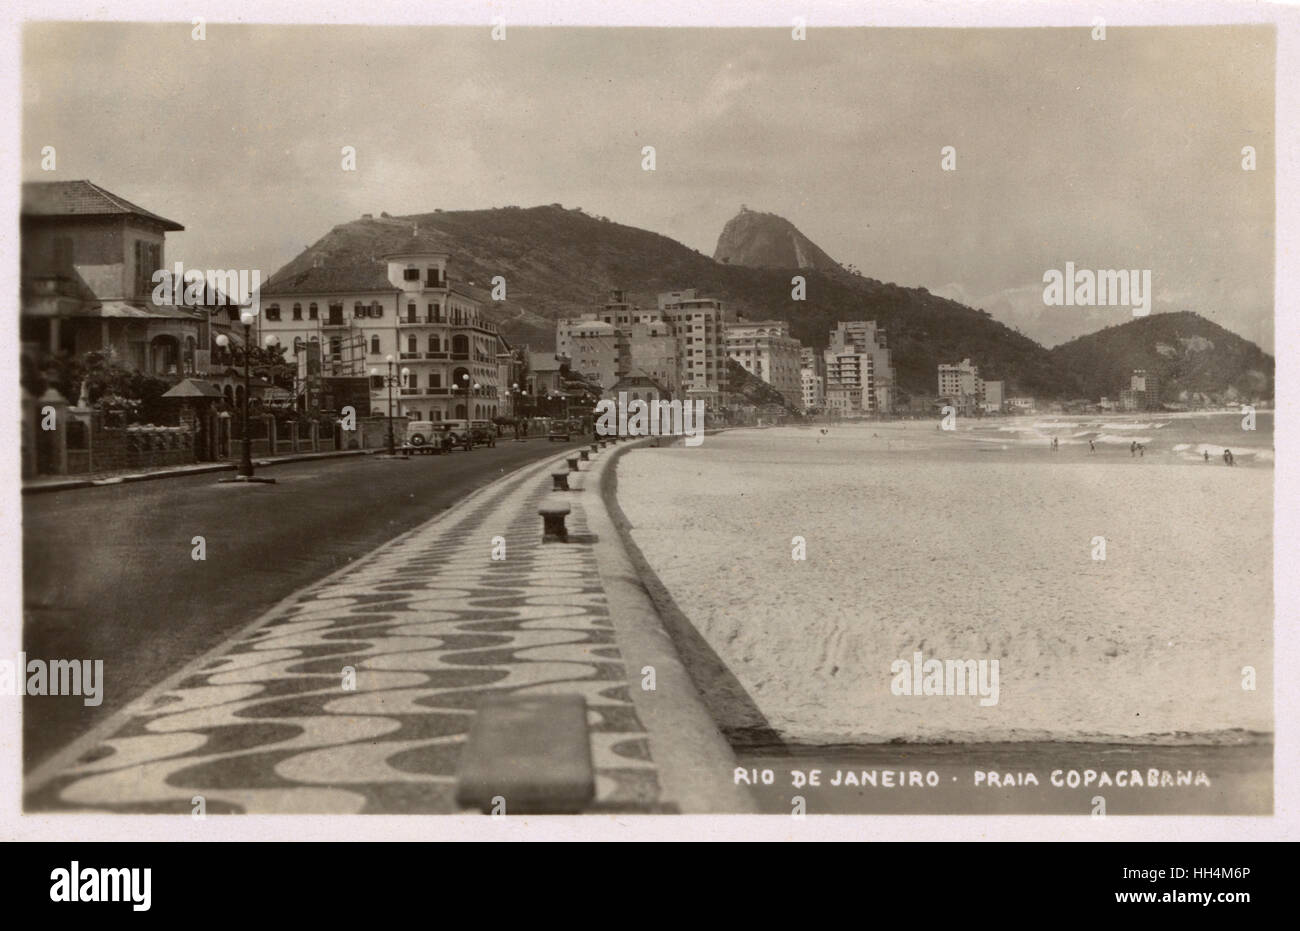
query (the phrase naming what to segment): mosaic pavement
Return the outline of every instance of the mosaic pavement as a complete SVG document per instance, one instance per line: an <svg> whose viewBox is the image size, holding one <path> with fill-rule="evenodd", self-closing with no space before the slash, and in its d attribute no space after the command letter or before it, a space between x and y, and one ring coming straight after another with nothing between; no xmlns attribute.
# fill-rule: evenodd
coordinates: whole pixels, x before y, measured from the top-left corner
<svg viewBox="0 0 1300 931"><path fill-rule="evenodd" d="M582 503L596 491L571 493L570 543L542 545L537 505L549 492L552 459L495 483L462 508L375 551L347 570L297 594L289 605L188 674L175 688L132 705L117 732L27 797L26 809L189 814L194 796L202 796L208 813L456 813L454 775L476 702L489 693L581 693L586 697L597 782L596 811L659 811L660 786L645 730L635 711L601 587ZM507 559L493 562L491 539L505 537ZM355 669L355 691L343 689L343 667Z"/></svg>

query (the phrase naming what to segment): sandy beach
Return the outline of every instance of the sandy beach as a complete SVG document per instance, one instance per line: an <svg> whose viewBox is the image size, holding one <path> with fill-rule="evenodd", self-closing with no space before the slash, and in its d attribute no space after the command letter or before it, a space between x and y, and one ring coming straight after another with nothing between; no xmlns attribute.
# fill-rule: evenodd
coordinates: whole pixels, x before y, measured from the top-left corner
<svg viewBox="0 0 1300 931"><path fill-rule="evenodd" d="M1175 454L1131 458L1125 446L1090 454L1085 442L1053 452L1040 443L991 443L970 435L939 434L932 421L886 424L735 430L712 436L701 446L633 450L618 463L617 499L631 525L631 537L699 638L678 638L679 649L702 669L714 653L735 678L697 678L719 724L737 740L768 726L785 741L819 744L924 741L1109 740L1167 743L1229 743L1272 732L1272 461L1236 469ZM983 706L975 695L895 695L890 665L919 653L926 659L998 661L999 701ZM1242 689L1244 666L1258 670L1257 691ZM806 540L806 560L791 559L795 536ZM1105 560L1094 559L1096 537L1105 537Z"/></svg>

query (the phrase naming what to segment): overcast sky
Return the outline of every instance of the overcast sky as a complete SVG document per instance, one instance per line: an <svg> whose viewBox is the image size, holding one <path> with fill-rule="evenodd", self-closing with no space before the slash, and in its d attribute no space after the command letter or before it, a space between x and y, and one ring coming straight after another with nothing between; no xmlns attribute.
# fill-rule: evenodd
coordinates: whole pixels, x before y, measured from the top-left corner
<svg viewBox="0 0 1300 931"><path fill-rule="evenodd" d="M492 41L487 28L208 26L205 41L192 41L190 25L29 25L24 46L24 179L88 179L188 227L168 237L168 258L196 267L258 267L268 275L334 226L361 215L559 203L664 234L711 255L719 232L741 204L785 216L836 259L881 280L925 287L985 308L1046 343L1130 318L1127 309L1044 308L1041 276L1049 268L1151 268L1157 310L1193 309L1273 351L1273 32L1268 28L1109 29L1103 42L1081 29L969 30L810 30L805 41L792 41L789 31L509 29L506 42ZM57 173L39 170L43 145L58 149ZM956 146L957 171L940 171L940 148ZM341 171L340 148L357 147L357 172ZM657 171L641 170L641 146L657 147ZM1258 151L1258 171L1241 170L1241 148Z"/></svg>

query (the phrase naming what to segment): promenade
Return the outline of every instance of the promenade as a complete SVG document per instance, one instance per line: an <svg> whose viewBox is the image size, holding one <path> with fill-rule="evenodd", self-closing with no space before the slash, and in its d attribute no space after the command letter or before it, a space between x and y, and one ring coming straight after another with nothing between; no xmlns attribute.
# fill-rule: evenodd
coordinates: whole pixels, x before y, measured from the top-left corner
<svg viewBox="0 0 1300 931"><path fill-rule="evenodd" d="M542 544L538 504L552 494L550 474L564 459L547 456L481 489L448 511L284 600L218 647L193 661L28 774L26 809L189 814L200 795L208 813L450 813L456 810L455 768L480 700L491 695L581 694L586 699L590 745L596 777L595 811L649 812L746 810L747 798L730 786L731 753L700 709L662 633L619 625L658 623L646 602L639 604L620 564L617 542L596 487L613 448L596 453L570 491L569 543ZM660 671L659 692L642 691L640 670L649 661ZM346 669L355 670L354 688L348 688Z"/></svg>

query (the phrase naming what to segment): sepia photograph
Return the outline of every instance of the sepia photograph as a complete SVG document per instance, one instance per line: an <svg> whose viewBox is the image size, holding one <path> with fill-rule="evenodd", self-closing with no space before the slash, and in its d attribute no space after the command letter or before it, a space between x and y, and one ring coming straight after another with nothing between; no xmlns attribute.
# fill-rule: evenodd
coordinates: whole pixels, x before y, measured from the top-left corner
<svg viewBox="0 0 1300 931"><path fill-rule="evenodd" d="M215 17L28 19L18 26L13 272L19 303L7 382L16 403L9 586L22 611L0 678L21 734L21 778L7 789L24 817L107 816L109 832L161 814L180 827L263 815L536 816L654 816L666 831L688 832L683 816L747 815L816 826L816 816L1076 816L1080 832L1104 818L1274 816L1275 675L1286 675L1274 636L1275 414L1279 27L1260 17L1181 24L1120 23L1077 7L1071 25L827 26L792 9L745 26L518 22L486 5L477 21L348 22L301 9L286 23Z"/></svg>

